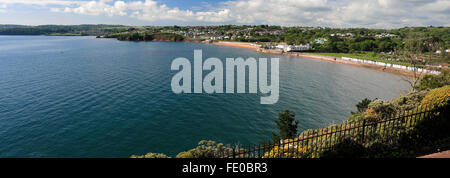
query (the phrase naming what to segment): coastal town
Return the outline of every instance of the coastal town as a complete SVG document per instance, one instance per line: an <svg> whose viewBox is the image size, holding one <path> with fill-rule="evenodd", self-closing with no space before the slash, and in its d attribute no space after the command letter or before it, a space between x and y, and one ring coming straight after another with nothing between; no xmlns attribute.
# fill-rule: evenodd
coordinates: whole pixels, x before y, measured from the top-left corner
<svg viewBox="0 0 450 178"><path fill-rule="evenodd" d="M398 56L408 48L419 53L424 62L426 59L426 64L436 66L448 66L449 62L450 42L449 36L450 28L446 27L406 27L398 29L381 29L347 28L311 27L286 27L280 26L258 25L251 26L247 25L222 25L218 26L143 26L139 27L123 28L114 33L108 33L105 37L129 36L131 34L153 34L157 33L174 34L182 36L185 40L192 41L199 41L205 43L230 42L238 43L281 52L312 52L329 53L352 54L372 54L371 61L375 58L382 59L386 62L401 63L405 64L410 62ZM418 41L422 41L423 45L417 45Z"/></svg>
<svg viewBox="0 0 450 178"><path fill-rule="evenodd" d="M378 68L384 71L399 71L421 71L438 74L441 69L450 67L450 27L406 27L395 29L340 28L320 27L309 27L295 26L291 27L267 25L223 25L191 26L135 26L113 25L75 25L71 26L51 25L33 26L11 25L0 25L0 35L38 35L61 36L96 36L100 38L114 38L127 41L187 41L252 49L259 52L321 59L325 59L329 61L361 65Z"/></svg>
<svg viewBox="0 0 450 178"><path fill-rule="evenodd" d="M174 34L179 35L188 40L219 45L238 47L242 48L253 49L259 52L320 59L334 62L357 65L365 67L409 75L413 72L435 74L440 74L439 70L449 66L449 55L450 49L448 40L444 37L441 41L431 34L429 37L422 37L423 42L428 44L419 52L420 58L416 61L411 61L399 52L399 48L404 48L405 42L410 34L406 34L405 30L413 31L417 31L417 28L407 28L396 30L380 30L358 29L351 28L347 29L334 29L322 27L288 27L261 25L257 26L248 26L225 25L221 26L185 26L155 27L143 27L131 28L118 34L142 34L153 33ZM428 30L439 30L448 31L448 28L430 27L423 27ZM346 43L350 43L354 42L346 47ZM370 55L360 55L362 54L372 54Z"/></svg>

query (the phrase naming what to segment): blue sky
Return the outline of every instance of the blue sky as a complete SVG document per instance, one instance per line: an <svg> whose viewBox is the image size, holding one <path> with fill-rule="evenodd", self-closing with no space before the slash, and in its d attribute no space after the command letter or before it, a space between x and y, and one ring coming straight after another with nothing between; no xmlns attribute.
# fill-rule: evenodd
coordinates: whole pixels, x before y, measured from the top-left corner
<svg viewBox="0 0 450 178"><path fill-rule="evenodd" d="M450 0L73 0L0 0L0 24L25 24L29 25L52 24L113 24L136 25L207 25L230 24L263 24L293 26L314 26L347 27L394 28L408 26L450 26Z"/></svg>

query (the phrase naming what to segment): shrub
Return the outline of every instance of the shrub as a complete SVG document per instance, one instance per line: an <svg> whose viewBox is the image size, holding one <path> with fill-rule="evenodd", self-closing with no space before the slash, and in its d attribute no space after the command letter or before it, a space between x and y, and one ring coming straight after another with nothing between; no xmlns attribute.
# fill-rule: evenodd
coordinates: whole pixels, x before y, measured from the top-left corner
<svg viewBox="0 0 450 178"><path fill-rule="evenodd" d="M374 109L370 108L365 111L365 115L368 117L374 117L375 118L379 116L375 113Z"/></svg>
<svg viewBox="0 0 450 178"><path fill-rule="evenodd" d="M449 105L450 101L450 85L446 85L446 86L439 88L431 90L424 98L421 103L422 106L427 107L431 109L441 108Z"/></svg>
<svg viewBox="0 0 450 178"><path fill-rule="evenodd" d="M350 116L349 116L347 120L352 121L350 122L355 122L359 121L363 119L365 115L362 113L356 113L354 114Z"/></svg>
<svg viewBox="0 0 450 178"><path fill-rule="evenodd" d="M392 100L392 103L395 104L393 105L399 109L397 110L403 111L408 110L412 110L417 107L425 96L429 91L428 90L424 90L422 91L409 93L405 96L401 96Z"/></svg>
<svg viewBox="0 0 450 178"><path fill-rule="evenodd" d="M420 81L419 86L418 84L415 88L420 91L422 90L438 88L438 87L442 87L446 85L450 85L450 69L443 69L439 75L434 75L428 74L423 77Z"/></svg>
<svg viewBox="0 0 450 178"><path fill-rule="evenodd" d="M225 153L231 153L232 149L228 147L225 147L223 144L219 143L218 145L215 141L211 141L203 140L199 142L197 147L188 151L179 153L176 157L177 158L217 158L221 156Z"/></svg>
<svg viewBox="0 0 450 178"><path fill-rule="evenodd" d="M161 153L150 153L152 152L148 153L144 155L133 155L129 158L171 158L166 155Z"/></svg>
<svg viewBox="0 0 450 178"><path fill-rule="evenodd" d="M272 146L268 152L265 152L262 158L306 158L311 156L307 151L306 153L306 149L302 148L301 143L302 142L299 143L298 139L286 139L281 142L286 144Z"/></svg>
<svg viewBox="0 0 450 178"><path fill-rule="evenodd" d="M393 104L389 102L385 102L380 99L377 99L373 101L368 105L368 109L366 111L366 115L368 114L376 119L382 119L391 117L394 113L395 114L397 109L394 104Z"/></svg>

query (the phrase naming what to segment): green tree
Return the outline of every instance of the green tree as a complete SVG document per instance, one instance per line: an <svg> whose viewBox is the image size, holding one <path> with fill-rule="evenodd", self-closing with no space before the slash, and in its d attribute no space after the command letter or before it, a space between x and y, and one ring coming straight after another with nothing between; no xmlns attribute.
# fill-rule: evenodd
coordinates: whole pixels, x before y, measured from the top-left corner
<svg viewBox="0 0 450 178"><path fill-rule="evenodd" d="M340 42L336 42L337 53L338 52L342 53L346 53L350 50L348 50L348 46L346 45L344 41L338 41Z"/></svg>
<svg viewBox="0 0 450 178"><path fill-rule="evenodd" d="M362 113L366 111L365 110L369 107L368 106L372 101L370 99L366 98L361 101L357 103L359 104L354 105L357 107L357 112L355 113L356 112L351 112L351 114Z"/></svg>
<svg viewBox="0 0 450 178"><path fill-rule="evenodd" d="M413 66L411 67L415 68L419 65L425 65L426 63L422 58L425 45L424 44L423 37L422 39L423 34L419 33L420 34L410 33L409 33L407 39L406 37L405 43L404 50L402 55L405 57L404 60L409 62ZM412 71L413 77L403 77L402 79L410 84L412 91L416 91L416 86L419 82L423 75L423 69L420 73L417 69Z"/></svg>
<svg viewBox="0 0 450 178"><path fill-rule="evenodd" d="M297 135L298 126L299 122L295 120L295 113L291 112L288 110L285 111L280 113L279 114L278 120L275 121L277 126L279 130L279 134L273 133L272 132L272 137L275 144L281 140L295 138Z"/></svg>
<svg viewBox="0 0 450 178"><path fill-rule="evenodd" d="M352 42L349 47L351 51L360 51L361 50L361 46L360 43L356 42Z"/></svg>
<svg viewBox="0 0 450 178"><path fill-rule="evenodd" d="M372 51L375 45L374 41L371 40L367 40L361 43L361 50L364 51Z"/></svg>

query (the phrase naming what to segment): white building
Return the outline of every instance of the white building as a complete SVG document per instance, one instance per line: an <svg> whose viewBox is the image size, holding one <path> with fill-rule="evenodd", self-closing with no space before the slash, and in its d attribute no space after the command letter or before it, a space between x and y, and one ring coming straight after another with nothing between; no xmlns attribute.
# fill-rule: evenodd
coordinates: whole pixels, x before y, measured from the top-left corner
<svg viewBox="0 0 450 178"><path fill-rule="evenodd" d="M375 37L378 38L383 38L388 37L389 38L397 36L397 35L385 33L380 33L382 34L376 34Z"/></svg>
<svg viewBox="0 0 450 178"><path fill-rule="evenodd" d="M303 51L311 49L311 48L310 44L294 45L279 44L274 48L282 50L284 52L288 52Z"/></svg>
<svg viewBox="0 0 450 178"><path fill-rule="evenodd" d="M306 45L301 44L303 45L288 45L285 49L284 51L287 52L301 51L305 51L310 49L311 48L310 44L304 44Z"/></svg>

